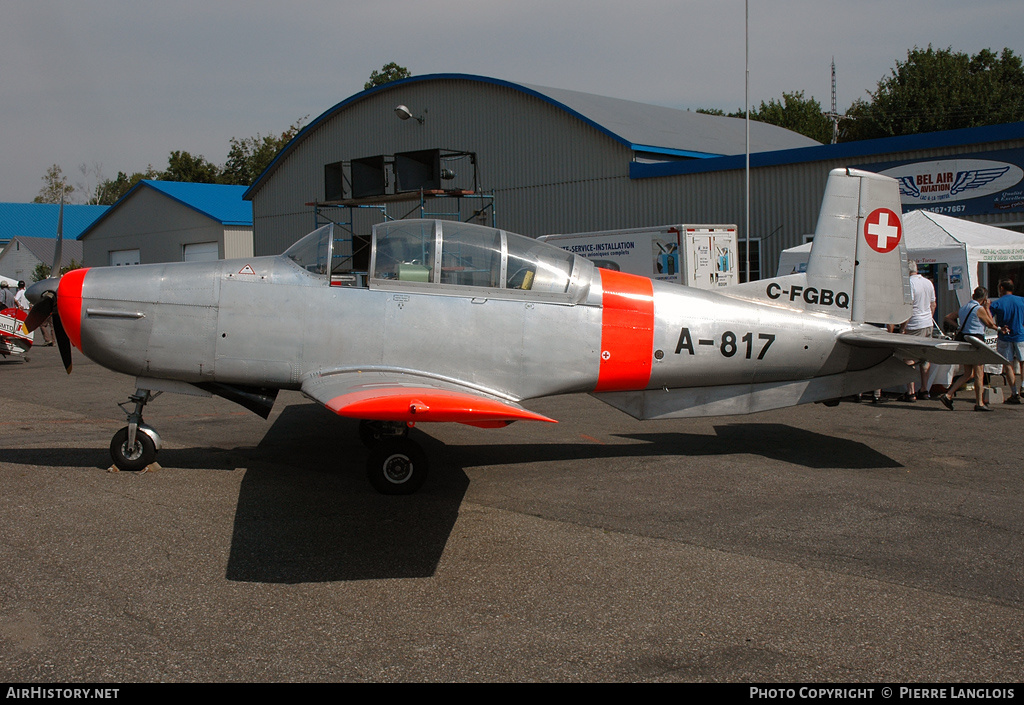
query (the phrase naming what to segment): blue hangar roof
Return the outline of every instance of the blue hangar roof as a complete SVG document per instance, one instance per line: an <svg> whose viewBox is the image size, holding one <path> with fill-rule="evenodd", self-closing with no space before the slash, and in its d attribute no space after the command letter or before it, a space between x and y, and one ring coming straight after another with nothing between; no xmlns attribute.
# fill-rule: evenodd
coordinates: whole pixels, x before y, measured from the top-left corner
<svg viewBox="0 0 1024 705"><path fill-rule="evenodd" d="M84 229L78 237L83 237L118 208L123 203L141 189L149 188L225 226L253 227L252 204L242 198L248 187L244 186L150 180L142 180L131 189L101 217Z"/></svg>
<svg viewBox="0 0 1024 705"><path fill-rule="evenodd" d="M138 186L146 185L225 225L252 226L253 220L251 204L243 200L242 196L247 189L245 186L143 180Z"/></svg>
<svg viewBox="0 0 1024 705"><path fill-rule="evenodd" d="M935 149L945 149L1024 139L1024 122L1004 124L849 142L751 154L750 161L751 168L786 165L831 160L844 160L854 166L867 160L884 161L881 155ZM745 154L696 161L653 163L645 164L636 162L630 163L630 178L639 179L743 169L745 165Z"/></svg>
<svg viewBox="0 0 1024 705"><path fill-rule="evenodd" d="M58 204L20 203L0 203L0 241L8 241L17 236L24 237L38 237L55 239L60 208ZM64 210L63 233L65 238L72 239L77 237L108 210L110 206L65 205Z"/></svg>

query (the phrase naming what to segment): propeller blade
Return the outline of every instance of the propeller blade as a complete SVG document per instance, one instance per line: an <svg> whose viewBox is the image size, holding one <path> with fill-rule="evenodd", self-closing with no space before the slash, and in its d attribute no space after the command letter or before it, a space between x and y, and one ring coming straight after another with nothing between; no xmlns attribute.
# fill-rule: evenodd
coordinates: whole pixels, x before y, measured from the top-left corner
<svg viewBox="0 0 1024 705"><path fill-rule="evenodd" d="M55 308L56 298L55 293L47 291L42 296L38 303L32 306L25 321L25 326L29 332L36 330L51 314Z"/></svg>
<svg viewBox="0 0 1024 705"><path fill-rule="evenodd" d="M60 321L59 315L53 315L54 331L58 348L67 374L71 374L72 369L71 344L69 339Z"/></svg>
<svg viewBox="0 0 1024 705"><path fill-rule="evenodd" d="M60 276L61 269L62 247L63 214L64 206L64 198L62 193L60 204L57 229L57 234L55 246L54 259L50 272L50 278L56 278Z"/></svg>

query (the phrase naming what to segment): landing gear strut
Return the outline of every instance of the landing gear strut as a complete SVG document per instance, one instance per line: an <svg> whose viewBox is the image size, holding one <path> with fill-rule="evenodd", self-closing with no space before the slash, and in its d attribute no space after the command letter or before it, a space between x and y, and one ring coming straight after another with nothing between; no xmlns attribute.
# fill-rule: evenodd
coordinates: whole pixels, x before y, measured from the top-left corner
<svg viewBox="0 0 1024 705"><path fill-rule="evenodd" d="M156 431L144 423L142 417L142 410L145 404L160 394L137 388L136 393L129 397L129 402L118 404L127 415L128 425L114 434L110 446L110 453L115 466L122 471L139 471L153 463L162 441ZM134 409L130 411L124 407L130 403L134 403Z"/></svg>
<svg viewBox="0 0 1024 705"><path fill-rule="evenodd" d="M370 449L382 441L408 437L409 427L405 422L361 420L359 424L359 436L362 443Z"/></svg>

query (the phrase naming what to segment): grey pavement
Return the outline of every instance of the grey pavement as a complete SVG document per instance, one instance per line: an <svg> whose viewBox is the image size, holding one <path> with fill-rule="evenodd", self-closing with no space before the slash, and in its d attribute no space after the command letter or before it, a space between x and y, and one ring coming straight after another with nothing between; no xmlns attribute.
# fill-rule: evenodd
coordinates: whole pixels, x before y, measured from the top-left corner
<svg viewBox="0 0 1024 705"><path fill-rule="evenodd" d="M36 348L29 363L0 361L0 680L11 682L619 681L640 682L1018 682L1024 665L1024 505L1022 497L1024 407L1001 406L989 414L974 413L966 395L952 413L937 402L817 405L741 417L639 423L588 396L559 397L526 404L560 424L519 423L497 431L445 424L414 429L434 463L431 476L419 495L380 497L366 483L355 422L335 417L296 393L283 393L268 422L226 401L164 394L146 407L146 419L164 437L157 470L143 473L108 473L110 437L125 421L115 403L127 400L133 380L101 369L76 352L74 374L65 376L54 348Z"/></svg>

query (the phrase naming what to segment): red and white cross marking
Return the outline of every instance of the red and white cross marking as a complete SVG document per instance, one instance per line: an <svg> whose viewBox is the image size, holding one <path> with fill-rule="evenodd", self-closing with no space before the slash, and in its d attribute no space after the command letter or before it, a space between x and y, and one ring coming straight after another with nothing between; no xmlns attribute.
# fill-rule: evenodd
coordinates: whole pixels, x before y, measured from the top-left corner
<svg viewBox="0 0 1024 705"><path fill-rule="evenodd" d="M902 226L899 216L891 210L886 208L877 208L865 219L864 232L865 240L870 247L880 253L887 253L895 249L901 240L902 232Z"/></svg>

